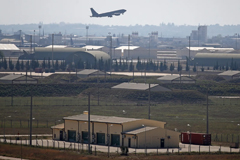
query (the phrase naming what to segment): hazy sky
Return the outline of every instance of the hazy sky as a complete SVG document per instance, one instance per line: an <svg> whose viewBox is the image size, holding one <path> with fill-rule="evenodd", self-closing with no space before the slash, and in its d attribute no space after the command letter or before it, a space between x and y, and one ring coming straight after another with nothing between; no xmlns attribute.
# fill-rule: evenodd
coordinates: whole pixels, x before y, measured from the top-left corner
<svg viewBox="0 0 240 160"><path fill-rule="evenodd" d="M212 24L218 24L222 25L227 24L240 24L240 0L0 0L1 4L0 15L0 24L17 24L36 23L43 22L43 24L64 22L69 23L97 24L104 25L134 25L136 24L143 25L147 24L152 25L158 25L161 23L174 23L178 25L194 25L203 24L207 25ZM89 9L92 7L99 13L120 9L125 9L128 11L123 15L119 16L115 16L112 18L104 17L106 18L90 18L91 13Z"/></svg>

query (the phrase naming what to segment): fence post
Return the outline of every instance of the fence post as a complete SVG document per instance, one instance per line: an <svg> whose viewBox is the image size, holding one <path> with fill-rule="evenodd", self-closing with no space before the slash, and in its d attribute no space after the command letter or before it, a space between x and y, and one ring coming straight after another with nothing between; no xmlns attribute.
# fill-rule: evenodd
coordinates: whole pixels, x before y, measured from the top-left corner
<svg viewBox="0 0 240 160"><path fill-rule="evenodd" d="M209 154L210 152L210 144L209 146Z"/></svg>
<svg viewBox="0 0 240 160"><path fill-rule="evenodd" d="M232 149L230 146L230 154Z"/></svg>
<svg viewBox="0 0 240 160"><path fill-rule="evenodd" d="M200 144L199 146L199 155L200 153Z"/></svg>
<svg viewBox="0 0 240 160"><path fill-rule="evenodd" d="M58 143L58 150L59 148L59 141L57 141Z"/></svg>
<svg viewBox="0 0 240 160"><path fill-rule="evenodd" d="M47 149L49 145L49 144L47 139Z"/></svg>
<svg viewBox="0 0 240 160"><path fill-rule="evenodd" d="M219 150L221 154L221 144L220 146L220 149Z"/></svg>
<svg viewBox="0 0 240 160"><path fill-rule="evenodd" d="M158 154L158 145L157 147L157 156ZM135 151L136 153L136 150Z"/></svg>
<svg viewBox="0 0 240 160"><path fill-rule="evenodd" d="M65 141L63 142L64 144L64 151L65 149Z"/></svg>

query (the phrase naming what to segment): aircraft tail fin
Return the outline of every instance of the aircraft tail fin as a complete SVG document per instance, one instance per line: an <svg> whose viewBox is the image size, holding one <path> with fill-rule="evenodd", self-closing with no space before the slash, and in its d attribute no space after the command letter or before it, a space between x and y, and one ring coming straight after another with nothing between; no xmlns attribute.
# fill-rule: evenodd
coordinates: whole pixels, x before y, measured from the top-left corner
<svg viewBox="0 0 240 160"><path fill-rule="evenodd" d="M98 13L92 8L91 7L92 17L98 16Z"/></svg>

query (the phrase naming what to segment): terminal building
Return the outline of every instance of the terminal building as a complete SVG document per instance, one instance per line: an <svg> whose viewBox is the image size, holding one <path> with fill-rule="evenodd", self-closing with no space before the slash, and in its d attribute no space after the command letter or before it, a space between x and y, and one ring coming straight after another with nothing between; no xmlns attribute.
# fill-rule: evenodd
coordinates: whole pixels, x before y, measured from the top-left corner
<svg viewBox="0 0 240 160"><path fill-rule="evenodd" d="M124 146L132 148L179 148L179 137L180 133L170 130L164 128L166 123L160 121L145 119L127 118L111 116L106 116L90 115L90 143L93 144L104 145L108 145L115 146ZM71 116L63 118L64 123L52 127L53 137L54 140L60 140L72 142L83 143L88 143L88 113L84 111L84 114Z"/></svg>

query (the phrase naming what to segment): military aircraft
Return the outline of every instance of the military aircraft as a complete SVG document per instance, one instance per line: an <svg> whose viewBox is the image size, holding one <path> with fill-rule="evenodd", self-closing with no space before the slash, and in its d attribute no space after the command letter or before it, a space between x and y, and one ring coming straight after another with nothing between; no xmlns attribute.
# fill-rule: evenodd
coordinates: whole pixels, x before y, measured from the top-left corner
<svg viewBox="0 0 240 160"><path fill-rule="evenodd" d="M121 14L123 14L127 11L125 9L117 10L109 12L99 14L92 8L90 8L92 13L92 16L89 17L112 17L113 15L118 16Z"/></svg>

